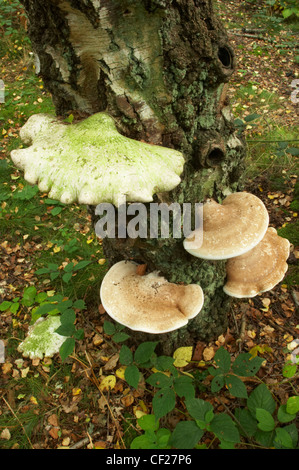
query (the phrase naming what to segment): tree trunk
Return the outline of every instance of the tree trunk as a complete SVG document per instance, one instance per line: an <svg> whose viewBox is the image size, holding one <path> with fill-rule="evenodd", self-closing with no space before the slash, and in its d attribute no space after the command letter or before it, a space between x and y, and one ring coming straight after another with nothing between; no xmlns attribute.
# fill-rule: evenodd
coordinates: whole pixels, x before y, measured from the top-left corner
<svg viewBox="0 0 299 470"><path fill-rule="evenodd" d="M183 153L186 161L181 184L170 193L155 195L155 202L198 203L212 197L219 201L226 195L240 189L239 183L244 157L244 145L236 135L227 96L228 81L235 67L235 58L224 29L214 13L211 0L53 0L46 2L42 0L22 0L29 18L29 34L40 65L40 74L52 96L58 115L65 115L70 111L78 110L83 117L101 111L106 111L113 116L121 133L132 138L177 149ZM128 239L106 239L103 244L106 257L111 265L120 260L130 259L147 264L149 271L157 270L172 283L200 283L205 295L204 309L187 326L172 333L155 336L136 333L132 335L137 341L148 339L162 341L164 354L181 345L191 344L197 340L210 340L225 331L230 302L222 289L225 278L225 262L201 260L190 255L183 249L182 239L169 238L149 239Z"/></svg>

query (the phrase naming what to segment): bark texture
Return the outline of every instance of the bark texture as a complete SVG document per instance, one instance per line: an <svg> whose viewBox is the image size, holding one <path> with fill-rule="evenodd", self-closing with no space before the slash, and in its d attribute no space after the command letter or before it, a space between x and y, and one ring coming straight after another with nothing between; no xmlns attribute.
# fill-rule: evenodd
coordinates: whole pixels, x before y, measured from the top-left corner
<svg viewBox="0 0 299 470"><path fill-rule="evenodd" d="M40 64L40 73L47 88L51 92L58 116L76 110L84 117L99 111L107 111L115 120L119 131L129 137L183 151L186 162L181 184L171 193L155 195L155 202L197 203L212 197L219 201L228 194L239 189L244 157L244 145L236 135L227 97L228 81L235 68L235 58L224 28L214 13L211 0L48 0L22 0L29 19L29 35ZM185 283L199 283L204 290L205 302L202 312L184 328L159 338L150 335L150 339L160 339L165 352L176 346L190 344L197 340L209 340L222 333L226 327L230 299L222 292L225 276L225 263L221 261L213 262L196 259L184 251L181 239L105 239L104 244L105 255L111 264L123 259L131 259L148 265L149 270L159 270L170 282ZM135 332L133 336L137 341L148 339Z"/></svg>

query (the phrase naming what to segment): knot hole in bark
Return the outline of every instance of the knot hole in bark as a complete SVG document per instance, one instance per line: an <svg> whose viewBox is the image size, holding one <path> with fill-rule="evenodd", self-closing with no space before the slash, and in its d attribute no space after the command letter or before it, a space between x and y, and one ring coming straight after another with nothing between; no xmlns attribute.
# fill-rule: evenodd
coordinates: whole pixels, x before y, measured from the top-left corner
<svg viewBox="0 0 299 470"><path fill-rule="evenodd" d="M227 46L220 46L218 50L218 57L223 67L230 69L234 68L233 67L233 58L232 54L230 50Z"/></svg>

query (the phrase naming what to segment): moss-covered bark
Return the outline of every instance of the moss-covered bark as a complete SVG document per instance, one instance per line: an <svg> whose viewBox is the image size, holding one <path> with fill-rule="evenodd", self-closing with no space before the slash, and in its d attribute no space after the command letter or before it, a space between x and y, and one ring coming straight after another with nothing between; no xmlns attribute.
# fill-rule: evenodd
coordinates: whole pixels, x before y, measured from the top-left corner
<svg viewBox="0 0 299 470"><path fill-rule="evenodd" d="M223 27L213 12L211 0L55 0L45 2L41 0L22 0L30 20L29 34L41 65L40 73L52 95L58 115L64 115L69 111L78 110L84 116L105 110L113 116L120 132L132 138L177 149L183 153L186 161L182 182L172 193L156 195L156 202L198 203L214 196L218 201L230 192L238 190L244 155L243 143L236 136L227 96L227 84L235 66L234 54ZM105 240L104 249L110 263L127 258L147 263L149 268L158 270L171 282L200 283L205 293L204 310L185 328L163 337L163 344L170 347L188 343L197 339L210 339L225 330L229 302L222 290L225 277L224 263L204 261L192 257L184 251L181 239L124 239Z"/></svg>

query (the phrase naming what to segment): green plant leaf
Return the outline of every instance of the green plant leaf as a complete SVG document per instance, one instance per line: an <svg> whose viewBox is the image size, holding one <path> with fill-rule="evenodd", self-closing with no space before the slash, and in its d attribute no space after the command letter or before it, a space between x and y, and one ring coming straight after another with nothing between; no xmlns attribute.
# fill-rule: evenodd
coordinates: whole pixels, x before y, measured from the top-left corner
<svg viewBox="0 0 299 470"><path fill-rule="evenodd" d="M231 359L230 355L228 351L222 347L220 347L217 351L214 357L214 360L216 364L217 369L216 369L218 373L225 374L230 371Z"/></svg>
<svg viewBox="0 0 299 470"><path fill-rule="evenodd" d="M111 336L116 333L116 329L114 324L110 322L105 320L104 323L103 327L105 334Z"/></svg>
<svg viewBox="0 0 299 470"><path fill-rule="evenodd" d="M286 404L282 405L281 405L278 410L277 417L280 423L286 423L291 421L296 418L296 413L290 414L292 413L287 412L287 408Z"/></svg>
<svg viewBox="0 0 299 470"><path fill-rule="evenodd" d="M206 421L207 417L210 416L209 412L213 411L213 406L208 402L201 399L196 398L192 398L187 400L186 401L186 406L189 413L195 420L199 420L207 423L210 421Z"/></svg>
<svg viewBox="0 0 299 470"><path fill-rule="evenodd" d="M139 417L137 421L139 426L145 431L149 430L154 431L158 430L159 426L159 420L156 419L155 415L150 414L148 415L143 415L140 419Z"/></svg>
<svg viewBox="0 0 299 470"><path fill-rule="evenodd" d="M152 386L156 388L164 388L171 387L173 384L173 378L168 376L161 372L156 372L147 378L146 381L148 383Z"/></svg>
<svg viewBox="0 0 299 470"><path fill-rule="evenodd" d="M265 409L267 411L272 415L276 407L276 403L266 385L262 383L262 384L258 385L250 395L247 401L247 406L251 413L254 418L256 417L256 409L259 408Z"/></svg>
<svg viewBox="0 0 299 470"><path fill-rule="evenodd" d="M239 430L241 434L246 436L246 434L250 437L254 436L258 428L257 427L257 421L251 414L248 409L244 408L237 408L235 411L235 415L236 419L240 425L240 429Z"/></svg>
<svg viewBox="0 0 299 470"><path fill-rule="evenodd" d="M68 309L64 311L60 317L61 324L74 324L76 319L76 315L73 309Z"/></svg>
<svg viewBox="0 0 299 470"><path fill-rule="evenodd" d="M248 397L247 390L244 384L240 378L235 376L231 374L227 374L225 377L225 382L227 386L230 393L234 396L240 398L246 398Z"/></svg>
<svg viewBox="0 0 299 470"><path fill-rule="evenodd" d="M159 342L142 342L137 348L134 355L134 359L137 363L141 365L147 363L152 357L154 353L154 351L158 343Z"/></svg>
<svg viewBox="0 0 299 470"><path fill-rule="evenodd" d="M262 408L256 408L256 417L258 421L258 427L260 430L268 432L273 430L275 427L275 421L270 412Z"/></svg>
<svg viewBox="0 0 299 470"><path fill-rule="evenodd" d="M193 449L200 440L204 434L204 430L199 428L194 421L180 421L176 426L173 432L171 437L170 444L174 447L178 449Z"/></svg>
<svg viewBox="0 0 299 470"><path fill-rule="evenodd" d="M119 360L122 365L128 365L132 364L133 360L133 355L131 351L128 346L124 345L122 345L119 355Z"/></svg>
<svg viewBox="0 0 299 470"><path fill-rule="evenodd" d="M51 210L51 214L54 216L56 216L60 214L62 212L63 208L60 206L58 206L56 207Z"/></svg>
<svg viewBox="0 0 299 470"><path fill-rule="evenodd" d="M284 377L288 378L293 377L296 373L297 369L297 365L289 362L284 365L282 373Z"/></svg>
<svg viewBox="0 0 299 470"><path fill-rule="evenodd" d="M14 314L16 314L19 308L19 302L15 302L17 303L12 303L11 307L10 308L10 312Z"/></svg>
<svg viewBox="0 0 299 470"><path fill-rule="evenodd" d="M85 260L79 262L75 265L73 270L76 271L77 271L84 268L90 264L91 264L91 261Z"/></svg>
<svg viewBox="0 0 299 470"><path fill-rule="evenodd" d="M86 308L86 304L85 304L84 300L80 299L78 300L77 300L73 303L73 307L74 309L83 310Z"/></svg>
<svg viewBox="0 0 299 470"><path fill-rule="evenodd" d="M114 342L118 343L126 341L131 336L124 332L116 332L113 336L112 338Z"/></svg>
<svg viewBox="0 0 299 470"><path fill-rule="evenodd" d="M291 414L296 414L299 410L299 396L291 396L287 401L286 407L286 411Z"/></svg>
<svg viewBox="0 0 299 470"><path fill-rule="evenodd" d="M166 449L171 447L168 444L171 436L171 432L168 429L164 428L160 428L162 429L158 429L156 433L156 438L158 449Z"/></svg>
<svg viewBox="0 0 299 470"><path fill-rule="evenodd" d="M72 272L69 272L65 273L62 277L63 281L67 283L71 280L73 274Z"/></svg>
<svg viewBox="0 0 299 470"><path fill-rule="evenodd" d="M156 437L154 433L146 432L146 433L133 439L133 440L130 445L131 450L132 449L158 449L158 446L156 441Z"/></svg>
<svg viewBox="0 0 299 470"><path fill-rule="evenodd" d="M125 371L125 379L129 385L137 389L140 377L140 373L139 370L136 365L132 364L134 365L128 365Z"/></svg>
<svg viewBox="0 0 299 470"><path fill-rule="evenodd" d="M156 393L152 401L153 409L156 419L159 419L174 409L176 400L175 392L172 389L168 388L163 388Z"/></svg>
<svg viewBox="0 0 299 470"><path fill-rule="evenodd" d="M223 413L215 415L210 425L210 430L222 441L234 442L235 443L240 442L240 436L237 428L231 417Z"/></svg>
<svg viewBox="0 0 299 470"><path fill-rule="evenodd" d="M220 374L222 375L216 375L212 380L211 385L211 389L212 393L217 393L225 384L225 380L224 375Z"/></svg>
<svg viewBox="0 0 299 470"><path fill-rule="evenodd" d="M237 375L241 376L248 377L256 375L256 374L260 368L264 360L258 356L253 357L251 354L247 353L242 353L237 356L237 357L232 365L232 371Z"/></svg>
<svg viewBox="0 0 299 470"><path fill-rule="evenodd" d="M55 331L57 333L62 336L67 336L65 337L71 336L75 333L76 329L75 330L75 325L72 323L63 323L65 324L61 324Z"/></svg>
<svg viewBox="0 0 299 470"><path fill-rule="evenodd" d="M73 352L75 347L75 340L72 338L67 338L65 342L61 345L59 352L60 356L63 362L70 354L74 353Z"/></svg>
<svg viewBox="0 0 299 470"><path fill-rule="evenodd" d="M277 428L275 431L275 435L274 442L278 448L285 448L292 449L293 447L293 441L291 435L284 429L286 428Z"/></svg>
<svg viewBox="0 0 299 470"><path fill-rule="evenodd" d="M69 273L71 273L72 272L74 267L74 263L72 262L68 263L64 268L64 272Z"/></svg>
<svg viewBox="0 0 299 470"><path fill-rule="evenodd" d="M185 376L184 375L179 377L174 380L174 389L177 394L179 397L183 397L187 399L196 397L195 396L195 389L193 384L193 380L191 377Z"/></svg>
<svg viewBox="0 0 299 470"><path fill-rule="evenodd" d="M5 311L9 309L11 307L12 303L13 302L7 301L3 301L0 305L0 311L4 312Z"/></svg>

